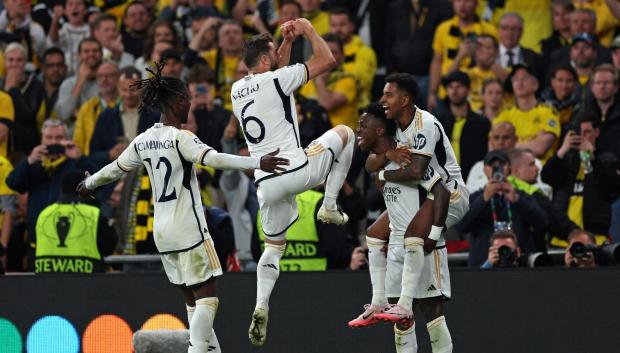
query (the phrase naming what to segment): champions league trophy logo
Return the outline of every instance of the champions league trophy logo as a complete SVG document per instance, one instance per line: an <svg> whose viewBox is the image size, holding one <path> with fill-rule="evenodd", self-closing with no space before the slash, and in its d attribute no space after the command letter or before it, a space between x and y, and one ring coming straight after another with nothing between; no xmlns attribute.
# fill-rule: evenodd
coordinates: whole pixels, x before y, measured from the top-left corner
<svg viewBox="0 0 620 353"><path fill-rule="evenodd" d="M71 224L73 219L73 214L58 216L56 218L56 230L58 235L59 241L58 247L66 247L65 241L71 228Z"/></svg>

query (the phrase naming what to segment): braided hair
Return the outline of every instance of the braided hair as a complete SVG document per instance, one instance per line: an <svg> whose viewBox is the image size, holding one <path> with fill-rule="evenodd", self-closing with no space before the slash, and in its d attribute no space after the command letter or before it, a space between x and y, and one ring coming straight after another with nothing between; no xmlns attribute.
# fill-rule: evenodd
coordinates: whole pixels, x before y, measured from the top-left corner
<svg viewBox="0 0 620 353"><path fill-rule="evenodd" d="M138 109L141 114L146 110L151 109L157 110L167 115L175 110L175 106L178 104L179 100L184 100L189 101L190 95L186 84L178 78L166 76L162 77L161 72L165 64L165 59L155 63L156 67L156 72L150 68L145 69L152 74L152 78L135 81L130 87L134 87L142 91L140 104Z"/></svg>

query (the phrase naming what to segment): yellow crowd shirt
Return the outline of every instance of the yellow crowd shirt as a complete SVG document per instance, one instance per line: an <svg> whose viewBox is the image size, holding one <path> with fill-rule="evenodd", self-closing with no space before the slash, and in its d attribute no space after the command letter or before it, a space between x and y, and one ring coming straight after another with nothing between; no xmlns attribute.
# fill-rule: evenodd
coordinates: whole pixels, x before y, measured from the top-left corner
<svg viewBox="0 0 620 353"><path fill-rule="evenodd" d="M357 109L357 83L353 76L340 70L332 71L327 81L327 89L333 92L337 92L348 98L346 103L338 107L328 111L329 118L332 126L343 124L348 126L355 130L357 127L358 118ZM317 92L314 80L311 80L300 89L299 93L306 98L317 99Z"/></svg>
<svg viewBox="0 0 620 353"><path fill-rule="evenodd" d="M596 28L595 30L599 40L602 45L607 47L611 44L616 27L620 25L620 21L614 16L605 1L606 0L595 0L585 1L573 0L573 5L577 8L592 9L596 15Z"/></svg>
<svg viewBox="0 0 620 353"><path fill-rule="evenodd" d="M318 10L312 13L304 13L304 17L309 20L316 31L320 36L322 36L328 33L330 29L329 20L329 14L324 11Z"/></svg>
<svg viewBox="0 0 620 353"><path fill-rule="evenodd" d="M509 12L517 12L524 20L524 28L522 37L520 41L520 45L540 53L540 41L549 37L552 33L551 0L506 0L503 8L495 8L492 23L499 27L499 21L504 13Z"/></svg>
<svg viewBox="0 0 620 353"><path fill-rule="evenodd" d="M0 91L0 122L8 126L10 131L13 122L15 118L14 106L10 95L4 92ZM2 142L0 142L0 156L7 157L8 155L8 147L9 133Z"/></svg>
<svg viewBox="0 0 620 353"><path fill-rule="evenodd" d="M483 104L481 97L481 92L483 85L484 81L497 78L493 71L489 70L483 70L477 66L471 68L465 69L464 72L469 76L470 80L470 93L469 98L471 109L474 111L478 111L482 108Z"/></svg>
<svg viewBox="0 0 620 353"><path fill-rule="evenodd" d="M521 110L516 105L502 112L492 123L495 124L506 121L512 123L515 127L516 135L519 143L527 143L535 139L541 131L548 132L552 134L556 137L556 141L553 147L549 149L545 155L540 158L544 163L553 155L558 142L561 130L559 118L557 112L551 107L540 103L535 107L528 111Z"/></svg>
<svg viewBox="0 0 620 353"><path fill-rule="evenodd" d="M206 52L201 55L207 62L210 68L215 71L216 75L218 89L216 89L215 95L221 98L224 108L230 111L232 111L231 91L232 85L235 81L236 72L240 59L238 56L224 56L222 53L218 63L218 49L213 49Z"/></svg>
<svg viewBox="0 0 620 353"><path fill-rule="evenodd" d="M377 67L377 58L372 48L366 47L359 36L355 35L344 47L345 60L343 66L344 71L353 74L357 80L359 85L359 91L358 108L364 109L370 101L371 97L371 90L374 77Z"/></svg>
<svg viewBox="0 0 620 353"><path fill-rule="evenodd" d="M13 167L9 160L2 156L0 156L0 196L12 195L17 194L6 185L6 179L11 172L13 171ZM2 229L4 212L0 212L0 230Z"/></svg>
<svg viewBox="0 0 620 353"><path fill-rule="evenodd" d="M462 134L462 131L466 121L466 117L455 117L455 121L453 127L451 137L451 141L455 156L458 163L460 163L460 142Z"/></svg>
<svg viewBox="0 0 620 353"><path fill-rule="evenodd" d="M80 108L77 115L73 137L73 141L84 155L89 155L90 151L90 142L99 116L105 108L112 108L116 105L118 101L108 104L99 96L95 96L85 102Z"/></svg>

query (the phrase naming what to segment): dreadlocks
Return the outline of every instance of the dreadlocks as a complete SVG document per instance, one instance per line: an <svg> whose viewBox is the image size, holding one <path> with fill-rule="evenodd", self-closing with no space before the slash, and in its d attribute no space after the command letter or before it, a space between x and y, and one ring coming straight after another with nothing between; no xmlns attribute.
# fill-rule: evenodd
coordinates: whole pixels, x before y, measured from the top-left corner
<svg viewBox="0 0 620 353"><path fill-rule="evenodd" d="M149 108L157 109L165 114L172 112L179 99L186 100L191 99L186 85L182 80L169 76L162 77L161 72L165 64L165 59L156 64L156 72L149 68L145 69L152 74L152 78L136 81L130 86L142 90L141 101L138 109L140 113Z"/></svg>

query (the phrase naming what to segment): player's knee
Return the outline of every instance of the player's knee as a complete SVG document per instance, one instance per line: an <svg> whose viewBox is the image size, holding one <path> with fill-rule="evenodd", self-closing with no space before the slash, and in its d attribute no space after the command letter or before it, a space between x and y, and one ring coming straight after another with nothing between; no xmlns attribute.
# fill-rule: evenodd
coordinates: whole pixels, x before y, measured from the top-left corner
<svg viewBox="0 0 620 353"><path fill-rule="evenodd" d="M367 236L373 238L379 239L382 240L386 240L389 236L389 231L385 232L382 228L374 224L371 224L367 229Z"/></svg>

